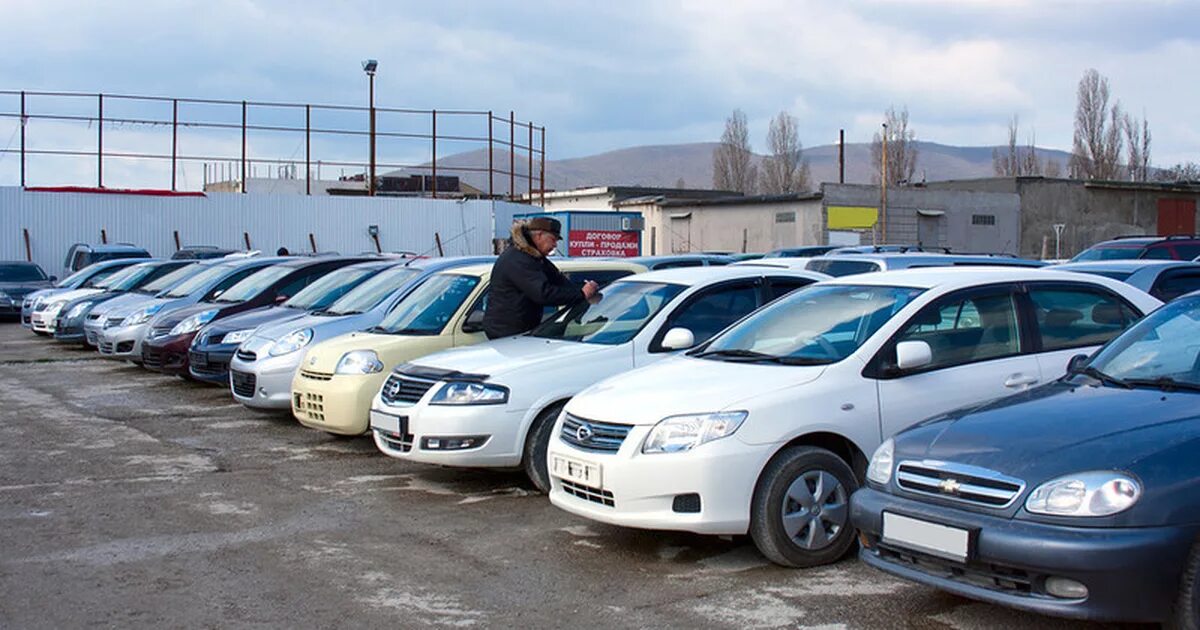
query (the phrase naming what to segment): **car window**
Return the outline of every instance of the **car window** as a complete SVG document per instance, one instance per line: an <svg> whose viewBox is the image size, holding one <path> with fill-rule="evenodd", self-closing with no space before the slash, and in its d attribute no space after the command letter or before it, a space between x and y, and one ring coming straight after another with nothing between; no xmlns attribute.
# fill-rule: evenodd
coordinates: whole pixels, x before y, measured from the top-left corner
<svg viewBox="0 0 1200 630"><path fill-rule="evenodd" d="M268 266L257 270L245 279L232 286L220 295L213 298L217 302L234 303L243 302L252 299L268 288L295 271L295 267L287 266Z"/></svg>
<svg viewBox="0 0 1200 630"><path fill-rule="evenodd" d="M1169 248L1165 246L1147 248L1141 257L1141 258L1146 259L1170 260L1175 258Z"/></svg>
<svg viewBox="0 0 1200 630"><path fill-rule="evenodd" d="M190 277L203 271L205 269L193 263L189 263L169 271L169 272L149 282L138 289L139 293L154 294L169 288L182 281Z"/></svg>
<svg viewBox="0 0 1200 630"><path fill-rule="evenodd" d="M596 271L576 271L563 273L572 282L581 286L584 281L588 280L592 280L602 287L616 280L633 274L631 271L623 270L598 270Z"/></svg>
<svg viewBox="0 0 1200 630"><path fill-rule="evenodd" d="M346 267L334 271L309 284L304 289L294 293L284 306L297 309L310 310L325 308L343 296L376 273L377 270L364 268Z"/></svg>
<svg viewBox="0 0 1200 630"><path fill-rule="evenodd" d="M332 271L333 269L328 266L319 266L306 270L283 286L276 290L276 296L285 296L289 298L296 295Z"/></svg>
<svg viewBox="0 0 1200 630"><path fill-rule="evenodd" d="M533 330L530 335L536 337L608 345L625 343L631 339L666 305L686 288L682 285L628 281L615 283L599 294L599 299L578 302L560 311Z"/></svg>
<svg viewBox="0 0 1200 630"><path fill-rule="evenodd" d="M237 271L221 281L208 292L204 299L209 299L217 297L225 292L231 287L239 283L251 275L263 269L263 267L252 267ZM173 289L169 295L174 295L177 290ZM184 286L181 283L180 290ZM227 270L222 271L227 273Z"/></svg>
<svg viewBox="0 0 1200 630"><path fill-rule="evenodd" d="M702 291L691 298L671 315L662 330L666 331L676 327L685 328L691 331L697 344L707 341L714 335L756 309L759 297L756 282L740 282L735 284L716 287Z"/></svg>
<svg viewBox="0 0 1200 630"><path fill-rule="evenodd" d="M479 277L449 273L441 273L434 275L402 300L372 331L397 334L437 335L442 331L480 281Z"/></svg>
<svg viewBox="0 0 1200 630"><path fill-rule="evenodd" d="M1113 338L1128 326L1137 316L1117 298L1109 294L1083 288L1032 288L1028 294L1033 304L1043 350L1048 351L1102 344Z"/></svg>
<svg viewBox="0 0 1200 630"><path fill-rule="evenodd" d="M781 277L768 277L767 296L767 301L771 302L795 290L812 284L815 281L805 278Z"/></svg>
<svg viewBox="0 0 1200 630"><path fill-rule="evenodd" d="M39 266L31 264L0 264L0 282L35 282L48 280Z"/></svg>
<svg viewBox="0 0 1200 630"><path fill-rule="evenodd" d="M704 266L703 260L693 259L682 260L663 262L654 266L654 270L660 270L677 268L694 267Z"/></svg>
<svg viewBox="0 0 1200 630"><path fill-rule="evenodd" d="M93 275L81 285L81 288L90 288L96 286L113 274L123 269L123 267L119 267L113 266L99 271Z"/></svg>
<svg viewBox="0 0 1200 630"><path fill-rule="evenodd" d="M1014 355L1021 351L1016 302L1011 293L1005 291L939 301L921 310L908 324L896 341L924 341L930 345L933 362L923 370L937 369Z"/></svg>
<svg viewBox="0 0 1200 630"><path fill-rule="evenodd" d="M1098 246L1087 249L1076 256L1072 259L1073 262L1080 261L1134 259L1139 257L1143 249L1133 246L1126 245L1124 246Z"/></svg>
<svg viewBox="0 0 1200 630"><path fill-rule="evenodd" d="M1168 302L1180 296L1200 289L1200 272L1188 271L1181 272L1166 272L1158 279L1150 291L1151 295L1163 301Z"/></svg>
<svg viewBox="0 0 1200 630"><path fill-rule="evenodd" d="M1192 260L1199 256L1200 256L1200 245L1194 244L1175 244L1173 246L1177 259L1184 260Z"/></svg>
<svg viewBox="0 0 1200 630"><path fill-rule="evenodd" d="M820 258L809 261L806 265L806 269L823 273L836 277L879 271L881 270L880 264L868 261L840 260L833 258Z"/></svg>
<svg viewBox="0 0 1200 630"><path fill-rule="evenodd" d="M333 315L344 315L361 313L374 308L381 302L395 291L420 275L421 271L415 268L405 267L395 267L384 271L364 282L330 305L326 312Z"/></svg>

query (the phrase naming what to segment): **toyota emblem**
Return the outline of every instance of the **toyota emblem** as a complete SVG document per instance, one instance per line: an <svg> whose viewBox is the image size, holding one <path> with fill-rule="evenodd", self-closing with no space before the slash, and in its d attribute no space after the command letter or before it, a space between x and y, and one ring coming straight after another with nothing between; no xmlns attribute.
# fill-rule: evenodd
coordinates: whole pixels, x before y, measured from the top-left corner
<svg viewBox="0 0 1200 630"><path fill-rule="evenodd" d="M576 430L575 434L578 441L583 442L590 441L594 435L594 431L590 424L582 423Z"/></svg>
<svg viewBox="0 0 1200 630"><path fill-rule="evenodd" d="M318 360L318 358L314 356L315 357L311 357L309 361L309 365L311 366L316 364Z"/></svg>

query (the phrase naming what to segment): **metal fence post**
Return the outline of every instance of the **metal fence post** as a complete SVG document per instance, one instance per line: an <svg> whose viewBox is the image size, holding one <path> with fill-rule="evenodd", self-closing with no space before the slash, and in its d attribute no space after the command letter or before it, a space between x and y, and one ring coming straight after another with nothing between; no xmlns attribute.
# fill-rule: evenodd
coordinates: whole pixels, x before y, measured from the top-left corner
<svg viewBox="0 0 1200 630"><path fill-rule="evenodd" d="M494 198L494 161L493 138L493 113L490 109L487 113L488 135L488 192L489 198Z"/></svg>
<svg viewBox="0 0 1200 630"><path fill-rule="evenodd" d="M533 193L532 183L533 179L532 175L533 165L533 124L531 120L528 124L528 140L527 155L528 159L527 176L527 186L529 193L530 202L532 205Z"/></svg>
<svg viewBox="0 0 1200 630"><path fill-rule="evenodd" d="M545 151L545 127L540 127L541 135L540 168L539 183L541 206L545 208L545 193L546 189L545 182L545 160L546 156Z"/></svg>
<svg viewBox="0 0 1200 630"><path fill-rule="evenodd" d="M509 173L510 177L509 186L509 199L515 199L515 113L510 109L510 135L509 152L510 156Z"/></svg>
<svg viewBox="0 0 1200 630"><path fill-rule="evenodd" d="M241 191L244 195L247 191L247 106L247 102L242 100L242 122L241 129L242 133L241 154ZM249 244L246 248L249 249Z"/></svg>
<svg viewBox="0 0 1200 630"><path fill-rule="evenodd" d="M97 153L98 179L98 187L103 189L103 179L102 175L103 169L103 95L98 93L98 114L97 137L97 143L98 149Z"/></svg>
<svg viewBox="0 0 1200 630"><path fill-rule="evenodd" d="M20 183L23 189L26 185L26 126L27 122L26 101L26 95L25 91L21 91L20 99ZM28 236L26 231L26 238L28 241Z"/></svg>
<svg viewBox="0 0 1200 630"><path fill-rule="evenodd" d="M172 133L172 145L171 166L172 170L171 177L171 190L175 192L176 188L177 160L177 149L178 139L177 135L178 127L178 99L172 99L173 106Z"/></svg>
<svg viewBox="0 0 1200 630"><path fill-rule="evenodd" d="M437 168L437 112L435 108L432 112L432 162L431 184L432 192L432 198L436 199L438 195Z"/></svg>
<svg viewBox="0 0 1200 630"><path fill-rule="evenodd" d="M306 158L305 162L306 168L306 195L311 195L311 105L305 104L306 118L305 139L306 149Z"/></svg>

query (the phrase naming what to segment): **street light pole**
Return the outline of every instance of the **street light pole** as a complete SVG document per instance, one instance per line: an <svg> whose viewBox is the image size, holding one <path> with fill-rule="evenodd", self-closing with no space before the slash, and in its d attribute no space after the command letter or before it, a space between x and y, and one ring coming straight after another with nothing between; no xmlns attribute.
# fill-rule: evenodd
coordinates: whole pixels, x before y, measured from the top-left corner
<svg viewBox="0 0 1200 630"><path fill-rule="evenodd" d="M881 233L883 244L888 243L888 201L887 197L888 175L889 175L887 162L888 154L888 135L887 124L883 123L881 162L881 215L880 219L882 228Z"/></svg>
<svg viewBox="0 0 1200 630"><path fill-rule="evenodd" d="M376 190L376 114L374 102L374 80L378 62L373 59L368 59L361 64L369 79L369 152L368 195L374 197Z"/></svg>

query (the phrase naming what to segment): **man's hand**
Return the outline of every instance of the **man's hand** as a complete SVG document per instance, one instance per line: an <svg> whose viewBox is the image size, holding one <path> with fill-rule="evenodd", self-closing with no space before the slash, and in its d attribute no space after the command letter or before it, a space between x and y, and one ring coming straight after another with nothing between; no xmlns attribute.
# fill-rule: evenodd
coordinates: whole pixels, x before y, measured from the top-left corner
<svg viewBox="0 0 1200 630"><path fill-rule="evenodd" d="M582 291L585 299L590 300L599 293L599 286L595 281L588 280L583 284Z"/></svg>

